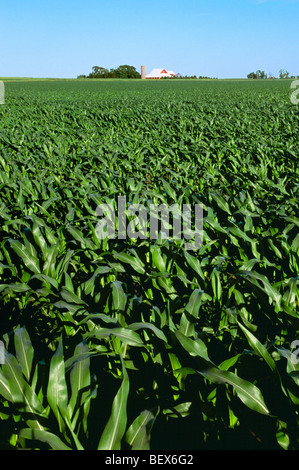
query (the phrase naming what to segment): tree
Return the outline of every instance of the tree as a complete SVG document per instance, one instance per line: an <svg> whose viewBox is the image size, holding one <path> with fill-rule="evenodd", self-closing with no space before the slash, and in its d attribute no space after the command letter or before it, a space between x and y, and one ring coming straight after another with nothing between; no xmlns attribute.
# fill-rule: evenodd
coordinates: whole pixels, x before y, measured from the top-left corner
<svg viewBox="0 0 299 470"><path fill-rule="evenodd" d="M256 78L259 79L263 79L267 78L267 76L264 71L260 70L257 70L256 74Z"/></svg>
<svg viewBox="0 0 299 470"><path fill-rule="evenodd" d="M116 78L116 69L112 68L111 68L109 72L109 78Z"/></svg>
<svg viewBox="0 0 299 470"><path fill-rule="evenodd" d="M92 72L89 76L89 78L108 78L109 70L105 68L97 66L93 66L95 67L92 67Z"/></svg>
<svg viewBox="0 0 299 470"><path fill-rule="evenodd" d="M248 79L265 79L267 78L267 74L264 72L266 71L258 70L256 72L252 72L249 74L247 76Z"/></svg>
<svg viewBox="0 0 299 470"><path fill-rule="evenodd" d="M246 78L251 79L257 79L257 74L253 72L252 72L246 76L248 77Z"/></svg>
<svg viewBox="0 0 299 470"><path fill-rule="evenodd" d="M283 69L282 68L279 72L279 78L282 79L289 78L289 72Z"/></svg>
<svg viewBox="0 0 299 470"><path fill-rule="evenodd" d="M103 67L96 66L92 67L92 71L88 76L88 78L141 78L141 76L139 72L137 72L136 68L132 66L128 65L122 65L115 69L113 68L109 70Z"/></svg>
<svg viewBox="0 0 299 470"><path fill-rule="evenodd" d="M135 67L128 65L121 65L115 70L116 74L116 78L139 78L142 76L137 71Z"/></svg>

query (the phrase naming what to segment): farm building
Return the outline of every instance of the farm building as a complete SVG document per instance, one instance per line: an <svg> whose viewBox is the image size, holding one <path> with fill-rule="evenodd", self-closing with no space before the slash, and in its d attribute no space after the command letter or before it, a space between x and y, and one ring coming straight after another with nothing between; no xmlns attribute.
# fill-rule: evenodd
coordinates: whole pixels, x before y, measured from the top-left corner
<svg viewBox="0 0 299 470"><path fill-rule="evenodd" d="M148 74L147 74L145 78L148 79L154 79L169 78L174 76L175 75L173 71L167 71L166 69L160 68L155 68Z"/></svg>

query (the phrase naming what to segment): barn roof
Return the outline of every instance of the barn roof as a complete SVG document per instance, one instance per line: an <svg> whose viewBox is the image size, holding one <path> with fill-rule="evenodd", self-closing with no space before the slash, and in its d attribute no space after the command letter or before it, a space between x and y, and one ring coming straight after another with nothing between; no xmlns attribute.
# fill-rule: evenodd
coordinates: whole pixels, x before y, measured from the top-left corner
<svg viewBox="0 0 299 470"><path fill-rule="evenodd" d="M146 78L155 78L170 77L174 75L174 72L172 71L167 71L166 69L160 68L154 68L150 73L146 75Z"/></svg>

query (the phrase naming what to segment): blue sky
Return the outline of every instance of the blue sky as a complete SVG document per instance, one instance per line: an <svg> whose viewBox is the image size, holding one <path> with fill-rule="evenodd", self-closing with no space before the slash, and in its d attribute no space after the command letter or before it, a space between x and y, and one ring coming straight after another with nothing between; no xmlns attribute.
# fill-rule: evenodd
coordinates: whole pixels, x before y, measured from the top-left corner
<svg viewBox="0 0 299 470"><path fill-rule="evenodd" d="M221 78L245 78L249 72L260 69L277 76L281 68L289 71L291 75L299 75L299 40L298 35L299 13L299 0L43 0L0 0L0 76L73 78L80 74L88 74L95 64L109 69L124 64L134 65L138 71L141 65L146 65L147 72L156 67L164 67L186 75L202 75Z"/></svg>

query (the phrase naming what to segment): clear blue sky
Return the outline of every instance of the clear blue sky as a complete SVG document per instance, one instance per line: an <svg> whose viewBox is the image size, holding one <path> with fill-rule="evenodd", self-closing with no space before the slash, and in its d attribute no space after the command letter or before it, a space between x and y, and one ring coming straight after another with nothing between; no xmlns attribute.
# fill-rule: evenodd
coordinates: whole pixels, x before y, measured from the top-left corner
<svg viewBox="0 0 299 470"><path fill-rule="evenodd" d="M141 65L146 65L148 73L152 68L163 67L188 75L204 75L221 78L245 78L249 72L261 69L276 76L281 68L288 70L291 75L299 75L299 0L43 0L0 0L0 76L55 77L70 78L89 73L95 64L109 69L124 64L134 65L138 71Z"/></svg>

